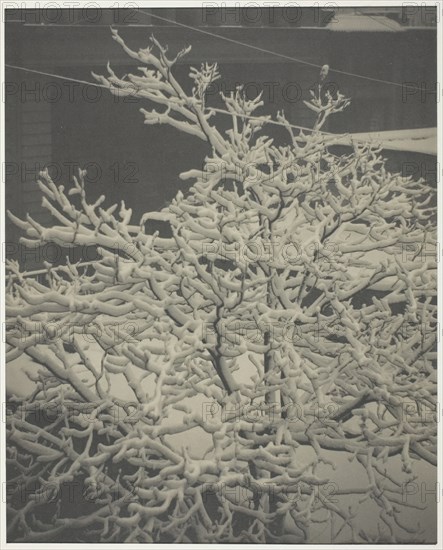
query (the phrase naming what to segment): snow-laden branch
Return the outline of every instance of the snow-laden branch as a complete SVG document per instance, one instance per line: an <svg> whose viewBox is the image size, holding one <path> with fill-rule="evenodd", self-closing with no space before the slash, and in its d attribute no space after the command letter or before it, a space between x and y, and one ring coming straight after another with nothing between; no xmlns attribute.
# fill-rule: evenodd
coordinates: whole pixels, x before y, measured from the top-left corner
<svg viewBox="0 0 443 550"><path fill-rule="evenodd" d="M232 128L221 134L204 93L219 76L216 64L191 69L192 91L189 96L173 76L174 60L154 38L150 48L133 53L114 30L113 37L142 67L137 75L96 77L114 93L132 95L148 101L143 113L148 124L165 123L207 141L211 149L202 167L180 175L192 185L185 197L180 191L169 206L134 223L124 203L104 210L102 197L92 205L87 201L82 172L68 192L54 184L47 171L39 174L44 206L55 217L52 227L10 216L27 233L22 242L31 247L50 242L66 247L96 245L100 258L86 269L70 264L58 270L48 265L46 285L27 277L11 262L7 296L7 357L12 361L24 353L42 366L31 401L40 408L49 403L57 410L55 421L40 428L21 410L9 416L8 440L20 481L38 476L42 496L46 485L80 479L83 486L98 490L94 512L72 521L57 512L51 523L36 520L36 513L49 499L30 498L22 507L11 506L14 536L21 541L53 540L64 530L80 524L88 533L98 529L101 542L149 542L161 540L203 542L309 542L311 524L334 520L337 538L361 543L371 537L358 526L358 499L348 507L353 494L372 501L380 508L384 540L401 540L402 485L413 478L415 465L421 461L436 465L436 300L435 225L432 190L423 182L388 172L378 150L358 144L350 155L337 156L319 131L327 117L344 109L349 101L341 95L314 94L308 105L319 115L312 133L295 135L282 113L278 116L289 132L289 143L277 143L263 131L268 118L254 115L262 99L246 100L242 89L222 98L232 118ZM337 499L318 498L318 488L333 482L336 453L356 460L368 481L349 489L337 487ZM203 455L181 444L195 433L208 447ZM145 231L147 221L168 224L170 237ZM399 459L404 472L388 472L390 464ZM116 380L127 389L123 399L117 390ZM309 461L300 451L312 450Z"/></svg>

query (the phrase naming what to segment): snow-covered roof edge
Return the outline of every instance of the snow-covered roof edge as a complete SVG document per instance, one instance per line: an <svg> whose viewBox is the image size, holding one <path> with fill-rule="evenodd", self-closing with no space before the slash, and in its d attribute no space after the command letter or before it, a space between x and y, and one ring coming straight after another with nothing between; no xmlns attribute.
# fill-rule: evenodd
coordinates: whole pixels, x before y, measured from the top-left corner
<svg viewBox="0 0 443 550"><path fill-rule="evenodd" d="M358 133L348 134L333 141L335 144L344 145L351 145L353 141L365 141L373 143L375 145L381 145L383 149L394 150L427 154L437 156L437 128L425 128L421 129L410 129L390 131L385 131Z"/></svg>

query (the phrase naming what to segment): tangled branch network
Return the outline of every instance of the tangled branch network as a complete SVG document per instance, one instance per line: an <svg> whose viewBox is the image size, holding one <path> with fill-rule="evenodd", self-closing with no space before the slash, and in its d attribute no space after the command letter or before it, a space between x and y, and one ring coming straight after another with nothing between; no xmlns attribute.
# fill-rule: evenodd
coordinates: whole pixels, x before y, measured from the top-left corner
<svg viewBox="0 0 443 550"><path fill-rule="evenodd" d="M124 202L105 209L103 196L91 205L85 190L85 174L81 172L68 190L55 184L46 170L37 181L54 224L46 228L28 215L24 221L8 214L25 233L23 244L33 248L50 242L63 247L96 246L100 257L88 267L70 263L56 269L48 263L45 283L26 276L17 262L9 262L7 285L7 360L17 366L25 354L39 367L32 396L9 398L7 441L8 475L15 490L8 492L9 541L22 542L74 540L108 542L311 542L328 525L331 542L423 541L421 529L405 520L404 484L414 480L422 464L436 465L436 397L436 262L426 251L435 245L435 192L423 181L388 172L377 147L355 143L350 153L338 154L333 139L320 131L328 117L344 110L350 101L339 93L332 96L320 84L305 103L317 116L311 132L295 131L281 111L277 119L286 129L287 141L280 143L265 132L269 117L255 114L263 104L261 97L248 100L241 87L221 98L232 123L227 131L219 130L218 113L209 106L207 90L220 77L216 63L191 69L189 92L174 78L174 66L190 49L172 59L154 37L150 47L133 52L114 29L113 38L140 66L139 73L119 78L108 66L109 76L94 76L114 94L147 100L142 112L147 125L165 124L206 142L209 151L201 167L180 174L189 187L160 212L147 212L136 224ZM336 481L347 467L359 473L348 483ZM372 510L373 525L367 525L368 510Z"/></svg>

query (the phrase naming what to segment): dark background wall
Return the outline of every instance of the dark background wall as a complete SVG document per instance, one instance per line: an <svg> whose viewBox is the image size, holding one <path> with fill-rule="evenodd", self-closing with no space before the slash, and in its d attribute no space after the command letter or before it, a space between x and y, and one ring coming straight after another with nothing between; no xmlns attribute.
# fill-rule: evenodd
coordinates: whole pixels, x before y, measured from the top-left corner
<svg viewBox="0 0 443 550"><path fill-rule="evenodd" d="M351 106L341 115L336 115L325 129L334 132L358 132L436 127L436 97L431 93L436 81L436 29L431 25L405 26L401 32L335 32L328 27L334 13L304 8L302 14L265 14L259 19L240 11L229 16L221 10L204 13L197 9L151 10L153 14L212 33L206 34L130 10L104 10L98 18L88 10L50 15L30 10L11 10L6 27L6 63L93 83L90 71L105 74L108 59L117 74L135 72L137 66L111 38L109 24L114 24L132 49L148 46L151 33L173 53L191 43L192 50L176 69L177 79L188 81L189 67L205 61L219 61L222 89L225 93L242 82L251 97L263 89L265 105L260 112L273 115L283 108L291 123L311 127L314 116L302 103L318 78L318 68L216 38L213 33L319 65L327 63L333 68L399 83L414 82L423 88L423 93L408 94L400 87L331 72L330 83L352 99ZM6 207L23 218L28 212L40 222L50 224L53 219L41 208L41 194L35 182L39 170L48 165L55 181L66 186L78 166L88 168L87 190L91 200L102 194L107 195L107 205L123 199L133 209L135 221L143 212L160 208L179 190L187 187L178 178L179 173L200 164L206 152L205 143L165 126L146 126L138 109L142 104L136 101L117 99L103 89L10 68L6 73L6 170ZM404 162L415 162L422 172L432 172L436 159L431 156L385 152L392 169L401 169ZM40 265L39 258L31 253L26 256L16 247L21 231L7 221L6 230L8 256L18 258L30 269ZM278 138L278 128L267 126L268 133ZM220 114L219 124L226 127L229 121ZM208 102L215 105L220 101L214 94Z"/></svg>

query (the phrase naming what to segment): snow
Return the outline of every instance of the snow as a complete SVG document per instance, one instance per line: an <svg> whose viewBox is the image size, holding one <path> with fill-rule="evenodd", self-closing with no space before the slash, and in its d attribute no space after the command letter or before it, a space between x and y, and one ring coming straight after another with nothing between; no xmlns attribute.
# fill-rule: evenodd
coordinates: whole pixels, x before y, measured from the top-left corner
<svg viewBox="0 0 443 550"><path fill-rule="evenodd" d="M358 133L349 134L337 140L335 138L333 142L342 145L350 145L355 141L370 143L376 146L380 146L384 149L419 153L437 156L437 128L424 128L422 129L409 129L390 131L385 131Z"/></svg>
<svg viewBox="0 0 443 550"><path fill-rule="evenodd" d="M156 65L158 72L128 79L139 82L143 96L168 109L162 114L144 111L147 124L166 123L208 141L213 154L205 159L204 169L181 175L195 180L186 198L181 192L162 213L143 216L141 226L130 225L131 211L122 203L118 215L86 202L82 175L75 183L81 210L43 172L41 188L47 199L44 203L61 225L44 228L30 218L20 226L27 231L28 241L98 245L102 259L90 274L67 269L62 278L53 270L48 278L49 288L16 273L18 283L9 285L8 315L27 331L19 338L16 331L7 332L12 358L23 349L58 378L40 391L37 402L78 399L97 404L93 423L72 416L67 422L83 427L90 439L74 466L119 464L141 466L138 476L151 467L163 470L136 486L146 506L133 503L128 512L150 517L148 538L163 520L154 516L177 498L178 510L185 496L199 508L198 496L207 479L239 485L246 477L267 486L274 482L280 492L303 481L313 488L332 482L344 492L340 508L314 499L310 491L305 491L306 521L314 527L321 513L347 519L349 505L364 500L362 518L375 533L379 511L395 530L390 489L385 487L384 468L394 470L399 484L414 469L419 478L431 470L423 461L434 463L435 424L405 421L399 411L408 399L434 404L432 361L424 351L433 338L397 334L405 316L392 314L391 305L400 301L414 320L434 321L431 262L400 258L403 244L433 241L428 204L413 200L423 194L423 183L387 173L374 152L360 146L353 155L338 158L327 150L321 128L329 114L340 112L349 102L341 93L323 100L319 91L309 104L318 114L313 133L282 147L241 119L262 103L243 97L240 88L223 100L233 116L233 127L223 135L209 124L210 115L200 109L204 96L187 97L163 66L166 49L158 60L151 49L131 52L113 30L114 37L133 58ZM430 128L408 135L398 132L331 137L338 143L369 140L387 147L411 147L411 139L423 148L435 137ZM23 356L9 362L7 375L9 391L27 398L32 388L24 380L36 380L35 367ZM30 322L59 322L61 338L43 337L36 344ZM10 437L38 443L49 434L25 425L22 433L12 425ZM145 234L144 222L150 218L169 224L171 238ZM96 429L117 436L87 458ZM110 70L111 77L98 79L125 92L129 80L120 79ZM68 426L60 431L68 447L83 433ZM269 258L256 257L256 248L275 247ZM264 528L268 503L254 511ZM75 326L73 343L68 342L68 320ZM113 403L119 415L106 423ZM257 167L253 177L244 177L250 165ZM287 328L300 328L300 335L286 334ZM284 256L290 245L297 255ZM345 494L351 485L358 494ZM224 245L235 255L228 259ZM399 456L387 458L392 448ZM340 537L351 536L346 528Z"/></svg>
<svg viewBox="0 0 443 550"><path fill-rule="evenodd" d="M333 18L326 28L334 32L400 32L404 31L404 27L395 21L385 16L376 16L340 13L339 16Z"/></svg>
<svg viewBox="0 0 443 550"><path fill-rule="evenodd" d="M367 480L359 463L355 460L350 461L351 455L335 451L322 451L322 456L326 462L330 461L337 466L332 473L330 467L325 464L319 467L318 476L329 480L327 484L318 488L327 498L341 503L346 507L358 505L362 495L337 495L336 492L351 488L367 488ZM426 533L435 533L437 521L436 501L432 493L435 486L435 468L421 461L418 468L413 469L417 476L414 482L406 486L404 498L407 502L424 509L406 509L402 512L401 520L408 525L415 525L418 520ZM171 444L172 449L188 454L191 459L212 459L213 440L211 436L201 428L197 427L178 433L165 436L165 440ZM6 380L8 393L24 397L30 394L35 387L35 382L29 379L26 373L36 374L43 367L35 364L27 355L22 356L6 365ZM111 383L109 393L114 396L129 403L134 403L135 399L133 391L129 388L125 377L120 374L111 374L109 378ZM370 500L360 506L359 513L363 519L361 526L368 532L375 530L378 519L377 506ZM238 384L249 384L256 371L254 364L245 354L238 359L239 370L235 373ZM311 544L320 544L330 542L332 524L328 523L319 525L318 529L313 528L306 543ZM202 415L212 401L200 394L183 402L195 413ZM297 447L296 455L298 467L309 464L316 456L314 450L309 446ZM173 426L183 422L184 414L179 411L170 409L170 413L161 420L161 427ZM387 471L392 474L398 473L402 468L401 457L392 457L386 464ZM98 348L91 346L90 356L94 364L100 364L102 354ZM349 541L345 530L336 543ZM149 393L149 382L145 379L142 383L145 390ZM221 413L217 409L215 417L221 420ZM294 422L298 422L298 418L294 414ZM141 369L137 369L138 375L142 374ZM88 371L83 370L86 377Z"/></svg>

